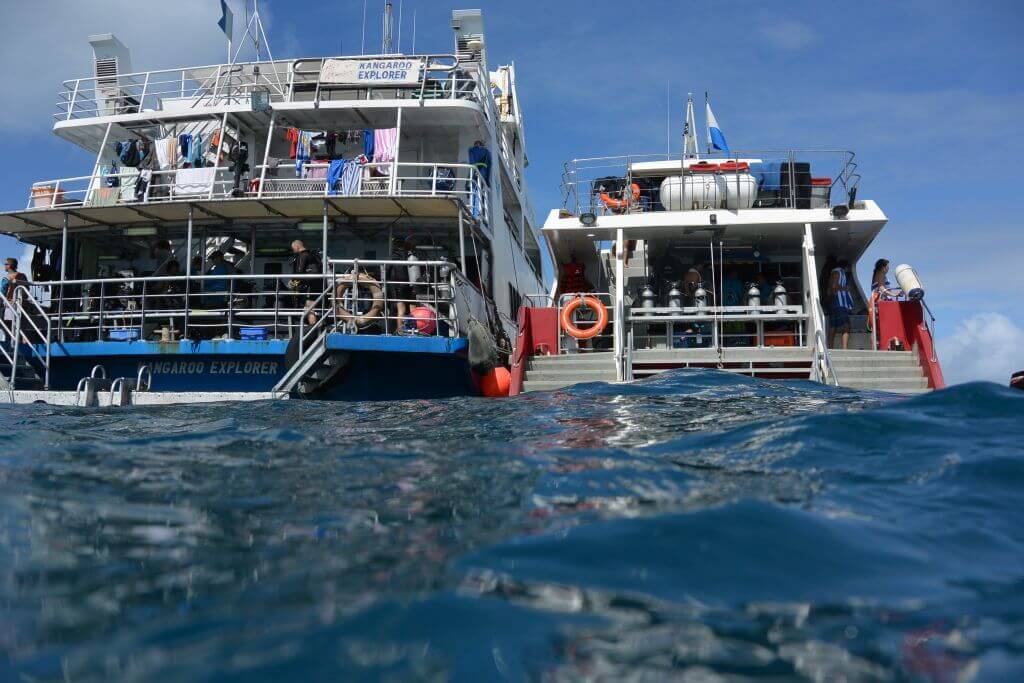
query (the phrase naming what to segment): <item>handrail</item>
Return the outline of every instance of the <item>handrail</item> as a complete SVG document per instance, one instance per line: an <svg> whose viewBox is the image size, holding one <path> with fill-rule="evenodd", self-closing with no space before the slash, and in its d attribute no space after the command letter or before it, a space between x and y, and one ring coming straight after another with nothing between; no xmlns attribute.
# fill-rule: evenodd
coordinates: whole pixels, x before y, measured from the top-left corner
<svg viewBox="0 0 1024 683"><path fill-rule="evenodd" d="M835 372L830 353L821 329L815 329L815 368L816 380L825 383L830 383L834 386L839 386L838 378Z"/></svg>

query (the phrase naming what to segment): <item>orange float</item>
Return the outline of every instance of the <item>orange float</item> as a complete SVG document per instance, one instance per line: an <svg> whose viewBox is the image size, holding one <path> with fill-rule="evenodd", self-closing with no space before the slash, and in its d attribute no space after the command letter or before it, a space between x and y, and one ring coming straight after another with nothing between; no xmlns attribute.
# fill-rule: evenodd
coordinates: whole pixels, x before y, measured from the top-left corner
<svg viewBox="0 0 1024 683"><path fill-rule="evenodd" d="M602 333L607 326L609 317L607 308L596 297L588 295L575 298L566 305L562 310L560 317L562 329L571 336L580 340L592 339ZM598 319L594 325L585 329L578 327L573 321L572 316L582 305L597 312Z"/></svg>
<svg viewBox="0 0 1024 683"><path fill-rule="evenodd" d="M505 397L509 396L511 384L511 375L508 369L502 366L498 366L482 377L480 383L481 393L486 397Z"/></svg>
<svg viewBox="0 0 1024 683"><path fill-rule="evenodd" d="M616 199L606 192L600 194L601 201L611 210L618 213L625 211L630 205L638 201L640 197L640 186L636 183L631 183L631 192L624 199Z"/></svg>

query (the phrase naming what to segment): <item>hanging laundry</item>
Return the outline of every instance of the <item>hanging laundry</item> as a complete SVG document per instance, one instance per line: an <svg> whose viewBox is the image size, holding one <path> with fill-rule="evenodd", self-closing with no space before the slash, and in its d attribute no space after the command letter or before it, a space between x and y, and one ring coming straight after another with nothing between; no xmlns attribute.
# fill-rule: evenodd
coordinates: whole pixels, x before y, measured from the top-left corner
<svg viewBox="0 0 1024 683"><path fill-rule="evenodd" d="M200 134L196 134L193 138L188 159L193 167L201 167L205 165L203 141L203 136Z"/></svg>
<svg viewBox="0 0 1024 683"><path fill-rule="evenodd" d="M135 201L136 195L136 188L140 173L138 169L133 167L125 167L121 170L120 189L120 202L130 202Z"/></svg>
<svg viewBox="0 0 1024 683"><path fill-rule="evenodd" d="M382 163L386 163L394 161L397 149L397 128L389 128L387 129L376 129L374 132L374 147L373 158L374 162Z"/></svg>
<svg viewBox="0 0 1024 683"><path fill-rule="evenodd" d="M171 167L171 157L168 150L168 142L173 141L173 138L162 138L154 141L153 148L156 158L156 162L159 169L167 169Z"/></svg>
<svg viewBox="0 0 1024 683"><path fill-rule="evenodd" d="M326 157L333 160L336 158L336 149L340 134L334 131L329 131L326 136Z"/></svg>
<svg viewBox="0 0 1024 683"><path fill-rule="evenodd" d="M355 196L359 194L359 185L366 157L362 156L351 161L347 161L344 165L341 175L338 190L338 194L345 196Z"/></svg>
<svg viewBox="0 0 1024 683"><path fill-rule="evenodd" d="M311 146L313 137L324 134L320 131L307 131L303 130L299 132L299 140L296 149L296 173L301 176L302 168L304 164L310 160L311 156Z"/></svg>
<svg viewBox="0 0 1024 683"><path fill-rule="evenodd" d="M288 128L285 135L287 141L290 142L290 158L295 160L297 153L297 147L299 140L300 131L296 128Z"/></svg>
<svg viewBox="0 0 1024 683"><path fill-rule="evenodd" d="M103 166L101 170L102 186L109 188L116 188L120 186L119 170L116 165Z"/></svg>
<svg viewBox="0 0 1024 683"><path fill-rule="evenodd" d="M147 196L147 190L153 174L152 170L146 169L141 171L135 188L135 201L142 202L146 200Z"/></svg>
<svg viewBox="0 0 1024 683"><path fill-rule="evenodd" d="M304 168L303 173L303 177L307 179L327 179L329 166L315 165L309 165Z"/></svg>
<svg viewBox="0 0 1024 683"><path fill-rule="evenodd" d="M346 159L335 159L331 161L327 171L327 194L334 195L338 194L338 186L341 180L346 164Z"/></svg>
<svg viewBox="0 0 1024 683"><path fill-rule="evenodd" d="M364 131L364 149L363 153L368 159L372 159L374 157L375 145L375 139L374 132L371 128Z"/></svg>
<svg viewBox="0 0 1024 683"><path fill-rule="evenodd" d="M192 135L187 133L178 136L179 155L183 162L188 162L191 158L191 153Z"/></svg>

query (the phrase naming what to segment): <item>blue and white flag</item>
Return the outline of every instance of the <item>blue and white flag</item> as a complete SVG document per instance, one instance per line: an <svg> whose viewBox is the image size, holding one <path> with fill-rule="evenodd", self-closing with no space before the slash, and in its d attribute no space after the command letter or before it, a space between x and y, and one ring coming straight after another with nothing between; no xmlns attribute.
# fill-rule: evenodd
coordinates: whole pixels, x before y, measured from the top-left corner
<svg viewBox="0 0 1024 683"><path fill-rule="evenodd" d="M220 0L222 15L221 19L218 21L218 25L228 38L229 40L232 38L233 30L233 15L225 0Z"/></svg>
<svg viewBox="0 0 1024 683"><path fill-rule="evenodd" d="M727 155L731 154L724 135L718 124L710 106L710 102L706 100L707 135L709 147L718 150L724 151Z"/></svg>

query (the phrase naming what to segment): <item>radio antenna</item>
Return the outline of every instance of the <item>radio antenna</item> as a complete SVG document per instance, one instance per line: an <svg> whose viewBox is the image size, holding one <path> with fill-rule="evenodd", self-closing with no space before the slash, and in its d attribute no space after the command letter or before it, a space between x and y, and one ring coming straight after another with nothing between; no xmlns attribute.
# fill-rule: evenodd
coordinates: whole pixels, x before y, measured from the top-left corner
<svg viewBox="0 0 1024 683"><path fill-rule="evenodd" d="M365 55L365 41L366 27L367 5L368 0L364 0L362 27L361 47L360 52L361 55Z"/></svg>

